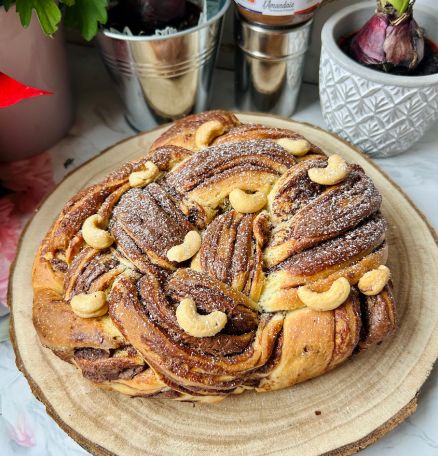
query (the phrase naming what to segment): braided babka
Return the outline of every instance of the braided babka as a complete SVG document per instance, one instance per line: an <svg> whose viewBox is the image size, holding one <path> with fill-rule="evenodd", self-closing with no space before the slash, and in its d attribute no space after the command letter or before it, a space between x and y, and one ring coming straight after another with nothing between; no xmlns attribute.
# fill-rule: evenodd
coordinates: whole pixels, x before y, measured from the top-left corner
<svg viewBox="0 0 438 456"><path fill-rule="evenodd" d="M322 150L293 131L240 122L231 112L210 111L179 120L154 142L143 158L124 165L97 184L71 197L41 244L33 268L33 321L41 342L62 359L79 367L84 377L98 386L130 395L212 402L251 388L261 393L286 387L326 373L347 359L353 352L379 343L396 329L396 317L385 239L385 221L380 211L381 196L360 166L347 164L339 155L326 156Z"/></svg>

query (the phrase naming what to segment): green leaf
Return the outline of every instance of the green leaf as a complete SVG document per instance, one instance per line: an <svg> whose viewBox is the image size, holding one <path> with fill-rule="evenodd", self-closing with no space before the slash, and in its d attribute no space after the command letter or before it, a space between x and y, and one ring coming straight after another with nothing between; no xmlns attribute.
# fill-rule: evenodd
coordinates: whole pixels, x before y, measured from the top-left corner
<svg viewBox="0 0 438 456"><path fill-rule="evenodd" d="M387 0L382 3L390 4L394 7L401 16L404 12L405 13L409 6L410 2L410 0Z"/></svg>
<svg viewBox="0 0 438 456"><path fill-rule="evenodd" d="M73 6L66 6L65 19L66 25L79 29L83 37L89 41L97 34L99 24L105 24L107 20L107 10L108 0L75 0Z"/></svg>
<svg viewBox="0 0 438 456"><path fill-rule="evenodd" d="M61 13L55 0L16 0L16 8L23 26L27 27L30 23L32 15L32 10L35 9L40 23L43 30L47 35L52 35L58 28L59 23L61 19Z"/></svg>
<svg viewBox="0 0 438 456"><path fill-rule="evenodd" d="M30 22L32 15L32 10L33 8L32 3L34 3L30 0L17 0L16 5L16 10L20 17L21 23L23 27L27 27L30 23Z"/></svg>

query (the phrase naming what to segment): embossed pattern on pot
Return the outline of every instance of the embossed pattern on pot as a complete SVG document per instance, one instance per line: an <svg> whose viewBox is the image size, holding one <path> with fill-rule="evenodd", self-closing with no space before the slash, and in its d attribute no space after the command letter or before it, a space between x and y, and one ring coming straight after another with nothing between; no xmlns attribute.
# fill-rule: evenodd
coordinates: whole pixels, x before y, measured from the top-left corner
<svg viewBox="0 0 438 456"><path fill-rule="evenodd" d="M387 157L399 154L411 148L438 119L438 74L423 76L402 76L383 73L359 64L346 55L338 44L341 39L354 33L373 13L376 2L361 2L342 9L327 20L322 31L322 44L320 68L320 95L322 112L329 129L361 148L372 157ZM426 29L426 36L434 41L438 41L438 16L435 10L422 5L416 5L415 18Z"/></svg>
<svg viewBox="0 0 438 456"><path fill-rule="evenodd" d="M386 86L351 74L331 59L323 46L321 57L320 76L320 90L321 106L324 118L330 129L341 136L359 147L373 157L383 157L396 155L408 149L423 136L425 132L438 118L438 86L420 90L413 88L406 88L394 86Z"/></svg>

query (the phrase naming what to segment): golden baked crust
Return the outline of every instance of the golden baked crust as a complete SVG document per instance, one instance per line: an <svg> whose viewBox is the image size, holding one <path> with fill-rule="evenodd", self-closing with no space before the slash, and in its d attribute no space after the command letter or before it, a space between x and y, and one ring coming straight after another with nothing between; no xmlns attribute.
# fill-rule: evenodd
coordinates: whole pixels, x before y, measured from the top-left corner
<svg viewBox="0 0 438 456"><path fill-rule="evenodd" d="M99 386L133 396L147 396L213 402L251 388L259 392L279 389L321 375L347 359L355 351L379 343L396 329L396 315L391 280L368 297L359 290L358 281L368 272L384 274L378 267L386 263L385 222L380 212L381 196L359 165L344 165L342 180L330 186L314 182L309 171L330 166L323 151L292 131L241 123L231 112L211 111L185 118L167 130L139 160L123 165L99 183L78 193L68 202L42 242L33 267L33 320L41 342L62 359L76 365L87 379ZM185 328L175 309L187 298L197 307L193 329ZM168 251L182 244L182 253L189 251L187 234L196 240L200 233L203 241L177 263ZM84 223L91 219L110 246L96 248ZM220 329L202 336L195 332L196 326L210 324L216 314L227 321ZM329 294L336 288L348 287L345 296L338 302ZM241 198L238 212L230 203ZM130 179L133 173L140 173L141 181ZM295 145L305 153L292 154ZM100 304L89 309L90 302Z"/></svg>

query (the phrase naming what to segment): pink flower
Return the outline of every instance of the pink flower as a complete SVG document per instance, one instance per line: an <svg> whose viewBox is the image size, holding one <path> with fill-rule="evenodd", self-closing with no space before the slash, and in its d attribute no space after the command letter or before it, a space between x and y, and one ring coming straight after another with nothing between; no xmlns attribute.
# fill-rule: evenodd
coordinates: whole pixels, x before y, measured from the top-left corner
<svg viewBox="0 0 438 456"><path fill-rule="evenodd" d="M54 185L50 157L46 152L27 159L9 163L0 164L0 179L5 187L16 192L13 198L19 211L23 213L28 213L33 211L42 199Z"/></svg>
<svg viewBox="0 0 438 456"><path fill-rule="evenodd" d="M15 257L18 242L21 231L21 220L16 211L13 203L11 199L7 197L0 198L0 303L6 305L7 299L7 289L10 266Z"/></svg>
<svg viewBox="0 0 438 456"><path fill-rule="evenodd" d="M34 432L32 428L28 423L24 414L21 418L17 419L17 423L15 427L10 426L9 431L9 437L17 444L23 447L31 447L35 446Z"/></svg>

